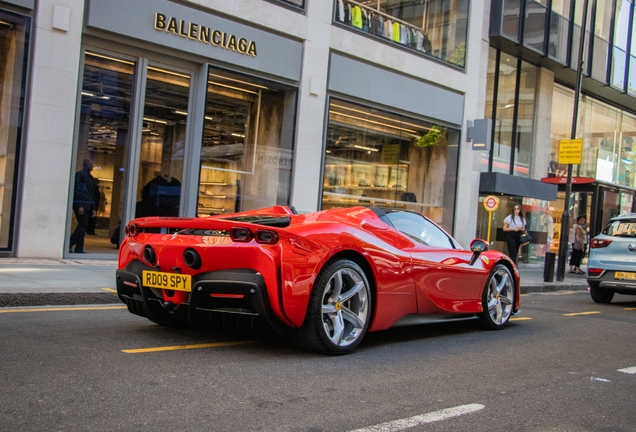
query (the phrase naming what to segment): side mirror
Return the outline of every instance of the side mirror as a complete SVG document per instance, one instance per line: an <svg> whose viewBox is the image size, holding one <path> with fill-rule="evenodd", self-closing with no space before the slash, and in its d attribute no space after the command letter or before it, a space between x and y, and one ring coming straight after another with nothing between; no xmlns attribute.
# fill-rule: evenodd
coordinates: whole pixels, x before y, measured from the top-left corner
<svg viewBox="0 0 636 432"><path fill-rule="evenodd" d="M483 240L479 239L475 239L470 243L470 248L473 253L473 255L470 261L469 265L474 265L474 264L482 253L488 250L489 247L487 242Z"/></svg>

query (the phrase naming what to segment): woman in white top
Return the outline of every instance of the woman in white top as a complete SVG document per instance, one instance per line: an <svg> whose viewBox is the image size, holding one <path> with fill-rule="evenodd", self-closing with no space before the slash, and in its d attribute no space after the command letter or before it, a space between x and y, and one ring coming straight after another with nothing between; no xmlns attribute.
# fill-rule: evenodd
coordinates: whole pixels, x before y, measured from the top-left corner
<svg viewBox="0 0 636 432"><path fill-rule="evenodd" d="M581 261L585 253L585 246L587 242L587 235L584 228L587 219L586 215L579 215L577 222L572 227L574 234L574 241L572 245L572 252L570 260L570 266L569 273L573 273L581 275L587 274L580 269Z"/></svg>
<svg viewBox="0 0 636 432"><path fill-rule="evenodd" d="M508 215L504 220L504 232L507 232L507 239L508 255L512 261L516 264L516 261L520 246L520 239L521 235L525 229L526 221L521 215L521 204L515 204L512 215Z"/></svg>

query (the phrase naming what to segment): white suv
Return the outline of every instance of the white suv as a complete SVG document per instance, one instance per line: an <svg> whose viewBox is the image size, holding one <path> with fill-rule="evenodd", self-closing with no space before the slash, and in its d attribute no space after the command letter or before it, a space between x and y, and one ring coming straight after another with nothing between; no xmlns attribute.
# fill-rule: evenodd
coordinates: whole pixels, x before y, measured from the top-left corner
<svg viewBox="0 0 636 432"><path fill-rule="evenodd" d="M592 299L598 303L610 303L615 293L636 295L636 212L617 216L611 219L600 234L591 240L587 279Z"/></svg>

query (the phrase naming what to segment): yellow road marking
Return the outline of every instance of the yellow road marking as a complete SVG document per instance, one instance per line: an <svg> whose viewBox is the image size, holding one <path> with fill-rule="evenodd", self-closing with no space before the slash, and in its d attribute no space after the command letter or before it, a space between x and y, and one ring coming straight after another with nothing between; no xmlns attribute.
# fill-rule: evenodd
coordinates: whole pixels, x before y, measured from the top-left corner
<svg viewBox="0 0 636 432"><path fill-rule="evenodd" d="M102 289L113 293L117 293L117 291L113 289L107 288L100 288Z"/></svg>
<svg viewBox="0 0 636 432"><path fill-rule="evenodd" d="M530 320L533 318L527 317L519 317L515 318L510 318L510 321L515 321L526 320Z"/></svg>
<svg viewBox="0 0 636 432"><path fill-rule="evenodd" d="M0 310L0 313L5 313L28 312L38 312L61 311L73 311L96 310L119 309L125 309L127 306L107 306L105 307L68 307L54 308L20 309Z"/></svg>
<svg viewBox="0 0 636 432"><path fill-rule="evenodd" d="M189 345L177 346L161 347L140 349L136 349L122 350L122 352L129 353L142 353L151 352L166 351L177 350L192 349L201 348L218 347L236 345L247 344L254 343L254 341L236 341L234 342L229 342L213 343L203 344Z"/></svg>
<svg viewBox="0 0 636 432"><path fill-rule="evenodd" d="M596 314L601 313L598 311L592 311L588 312L574 313L566 314L562 314L565 316L572 316L583 315Z"/></svg>
<svg viewBox="0 0 636 432"><path fill-rule="evenodd" d="M636 308L624 308L624 310L636 310Z"/></svg>

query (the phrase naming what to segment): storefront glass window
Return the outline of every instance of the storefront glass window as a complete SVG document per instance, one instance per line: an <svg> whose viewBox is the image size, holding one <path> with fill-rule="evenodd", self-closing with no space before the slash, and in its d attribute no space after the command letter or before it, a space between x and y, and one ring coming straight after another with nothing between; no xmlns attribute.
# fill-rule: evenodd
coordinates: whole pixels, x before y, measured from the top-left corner
<svg viewBox="0 0 636 432"><path fill-rule="evenodd" d="M526 62L522 61L519 85L518 111L517 113L515 153L514 164L514 175L525 177L530 177L530 167L532 163L532 156L535 107L535 96L537 85L537 67Z"/></svg>
<svg viewBox="0 0 636 432"><path fill-rule="evenodd" d="M24 103L24 94L26 87L26 61L28 49L30 18L6 12L0 10L0 251L12 249L17 180L17 168L20 151Z"/></svg>
<svg viewBox="0 0 636 432"><path fill-rule="evenodd" d="M610 37L610 31L614 1L600 1L595 3L596 7L594 27L593 42L592 77L602 82L607 82L607 73L610 67L609 63Z"/></svg>
<svg viewBox="0 0 636 432"><path fill-rule="evenodd" d="M569 28L570 4L570 0L553 0L550 24L549 34L548 55L564 64L567 64L567 51Z"/></svg>
<svg viewBox="0 0 636 432"><path fill-rule="evenodd" d="M624 89L626 66L626 55L628 43L629 29L629 25L632 3L628 0L618 0L616 7L616 16L614 36L614 44L612 66L612 75L611 84L620 89Z"/></svg>
<svg viewBox="0 0 636 432"><path fill-rule="evenodd" d="M201 156L201 166L197 216L202 217L217 214L223 214L289 204L293 161L293 138L296 98L296 89L211 68L209 72Z"/></svg>
<svg viewBox="0 0 636 432"><path fill-rule="evenodd" d="M553 94L552 105L551 130L552 148L547 175L551 177L563 177L567 176L568 165L559 164L558 154L559 146L561 140L567 140L571 138L572 120L572 116L574 104L574 91L559 85L555 85ZM581 130L580 126L577 130Z"/></svg>
<svg viewBox="0 0 636 432"><path fill-rule="evenodd" d="M515 41L519 41L521 9L521 0L503 0L504 5L503 7L502 28L501 30L503 35Z"/></svg>
<svg viewBox="0 0 636 432"><path fill-rule="evenodd" d="M515 101L517 74L517 58L509 55L502 52L500 57L498 83L497 96L496 119L493 125L494 131L494 139L492 145L492 172L510 173L510 168L511 152L513 136L513 124Z"/></svg>
<svg viewBox="0 0 636 432"><path fill-rule="evenodd" d="M335 0L335 21L343 23L367 33L384 38L411 49L429 54L461 67L465 67L469 0L363 0L353 3L346 0Z"/></svg>
<svg viewBox="0 0 636 432"><path fill-rule="evenodd" d="M137 190L137 201L135 217L160 216L179 216L179 206L183 176L186 131L187 127L190 75L148 66L147 74L145 100Z"/></svg>
<svg viewBox="0 0 636 432"><path fill-rule="evenodd" d="M379 206L405 208L425 215L451 232L453 219L458 155L459 131L439 125L332 98L330 102L323 188L322 209L356 206Z"/></svg>
<svg viewBox="0 0 636 432"><path fill-rule="evenodd" d="M578 168L578 175L593 178L611 183L617 183L618 172L617 168L620 152L620 144L619 139L621 114L619 110L596 100L587 99L585 104L586 112L585 121L580 125L583 130L584 148L582 163Z"/></svg>
<svg viewBox="0 0 636 432"><path fill-rule="evenodd" d="M84 65L79 123L79 130L75 156L76 160L72 183L74 191L72 201L71 222L70 251L77 253L102 253L117 254L118 229L121 223L124 192L127 149L129 145L129 134L130 112L135 63L99 53L86 51L84 59Z"/></svg>
<svg viewBox="0 0 636 432"><path fill-rule="evenodd" d="M636 117L623 111L621 125L619 157L617 161L617 183L626 186L636 189Z"/></svg>
<svg viewBox="0 0 636 432"><path fill-rule="evenodd" d="M533 0L527 0L526 5L526 11L524 29L524 45L540 52L544 52L546 18L547 14L547 0L541 0L537 1Z"/></svg>

